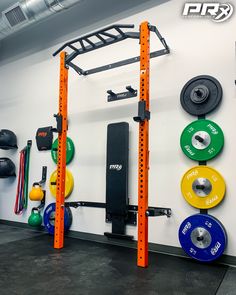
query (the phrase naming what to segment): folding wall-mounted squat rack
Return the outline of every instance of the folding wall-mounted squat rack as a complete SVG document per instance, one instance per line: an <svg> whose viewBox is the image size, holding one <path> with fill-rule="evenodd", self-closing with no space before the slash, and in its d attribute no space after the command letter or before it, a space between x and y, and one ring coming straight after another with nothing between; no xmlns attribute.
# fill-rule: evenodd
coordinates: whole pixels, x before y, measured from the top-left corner
<svg viewBox="0 0 236 295"><path fill-rule="evenodd" d="M134 25L125 25L121 24L113 25L103 29L73 40L66 43L53 54L55 57L60 51L60 82L59 111L57 118L58 127L57 130L59 134L58 139L57 189L56 206L54 248L62 248L64 243L64 210L66 156L67 113L68 68L71 67L80 75L88 75L108 70L140 61L140 99L138 109L138 116L133 119L139 123L139 145L138 186L138 248L137 265L143 267L148 266L148 183L149 157L149 122L150 118L149 103L149 84L150 58L161 56L170 53L168 46L156 27L151 25L147 21L140 24L140 30L137 32L127 32L123 30L134 28ZM84 70L73 62L75 58L82 54L122 41L128 39L137 39L140 43L140 56L138 56L91 69ZM163 49L156 51L150 53L150 32L154 32L164 47ZM157 209L156 216L161 216L160 212ZM93 40L97 38L96 42Z"/></svg>

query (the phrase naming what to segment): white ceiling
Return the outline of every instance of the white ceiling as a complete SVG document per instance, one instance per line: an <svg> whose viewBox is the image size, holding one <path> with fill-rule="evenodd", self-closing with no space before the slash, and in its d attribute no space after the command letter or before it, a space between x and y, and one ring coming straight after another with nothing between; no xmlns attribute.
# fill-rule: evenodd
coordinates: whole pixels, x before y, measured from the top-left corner
<svg viewBox="0 0 236 295"><path fill-rule="evenodd" d="M5 10L5 9L18 2L17 0L0 0L0 13Z"/></svg>

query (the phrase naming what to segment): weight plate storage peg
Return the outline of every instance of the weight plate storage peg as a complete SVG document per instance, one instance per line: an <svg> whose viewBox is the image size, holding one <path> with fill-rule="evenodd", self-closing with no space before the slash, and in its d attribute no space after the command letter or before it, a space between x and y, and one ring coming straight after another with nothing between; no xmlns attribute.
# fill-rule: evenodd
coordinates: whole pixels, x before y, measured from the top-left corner
<svg viewBox="0 0 236 295"><path fill-rule="evenodd" d="M66 164L69 164L72 160L74 156L75 149L73 141L68 137L67 136L66 145ZM57 157L58 157L57 153L58 147L58 139L57 139L53 142L51 150L51 155L53 160L57 165Z"/></svg>
<svg viewBox="0 0 236 295"><path fill-rule="evenodd" d="M191 257L199 261L204 262L211 262L219 258L223 253L227 244L227 239L226 232L223 226L217 219L210 215L206 214L197 214L189 217L184 220L180 226L179 231L179 240L182 247L185 252Z"/></svg>
<svg viewBox="0 0 236 295"><path fill-rule="evenodd" d="M188 125L183 131L181 135L180 142L181 148L185 155L191 159L197 161L207 161L217 156L221 151L224 145L224 135L222 130L217 124L209 120L201 119L193 122Z"/></svg>
<svg viewBox="0 0 236 295"><path fill-rule="evenodd" d="M218 80L211 76L205 75L201 75L193 78L186 83L183 88L181 92L180 99L183 109L187 112L192 115L199 116L205 115L211 112L217 108L221 101L223 93L221 85Z"/></svg>
<svg viewBox="0 0 236 295"><path fill-rule="evenodd" d="M69 197L73 190L74 184L74 179L72 173L67 169L66 168L66 173L65 190L65 198ZM55 197L56 197L56 193L57 189L56 190L57 174L57 170L55 170L51 175L50 179L50 183L49 186L51 194Z"/></svg>
<svg viewBox="0 0 236 295"><path fill-rule="evenodd" d="M52 235L54 234L55 224L55 218L56 204L54 203L50 203L46 208L43 215L44 225L49 234ZM65 208L64 215L64 230L67 231L68 231L72 223L72 213L70 208L68 207L63 207Z"/></svg>
<svg viewBox="0 0 236 295"><path fill-rule="evenodd" d="M184 175L181 182L181 189L183 196L188 203L194 207L200 209L209 209L214 207L218 205L223 199L225 195L226 187L225 182L222 176L214 169L208 166L195 166L187 171Z"/></svg>

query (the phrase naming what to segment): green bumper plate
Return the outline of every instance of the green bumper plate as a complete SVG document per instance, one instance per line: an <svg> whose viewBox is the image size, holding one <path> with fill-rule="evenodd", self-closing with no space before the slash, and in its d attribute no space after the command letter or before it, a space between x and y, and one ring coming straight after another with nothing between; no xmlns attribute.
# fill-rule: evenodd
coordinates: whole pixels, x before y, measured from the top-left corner
<svg viewBox="0 0 236 295"><path fill-rule="evenodd" d="M181 148L186 156L193 160L200 161L207 161L215 157L219 154L223 147L224 143L224 137L223 133L221 129L217 124L209 120L201 119L196 121L195 121L190 124L183 130L180 141Z"/></svg>
<svg viewBox="0 0 236 295"><path fill-rule="evenodd" d="M69 164L72 160L74 156L75 149L73 141L68 137L67 136L66 147L66 164ZM53 143L51 151L51 155L54 162L57 164L57 155L58 143L58 139L56 139Z"/></svg>

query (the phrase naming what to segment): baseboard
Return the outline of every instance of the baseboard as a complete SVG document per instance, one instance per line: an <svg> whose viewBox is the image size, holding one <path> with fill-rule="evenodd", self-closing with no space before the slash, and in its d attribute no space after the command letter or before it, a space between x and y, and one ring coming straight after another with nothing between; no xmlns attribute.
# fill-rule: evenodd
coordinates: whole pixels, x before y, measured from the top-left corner
<svg viewBox="0 0 236 295"><path fill-rule="evenodd" d="M78 239L89 241L125 247L136 249L137 247L137 242L135 241L124 240L114 239L108 239L105 235L101 235L70 230L66 235L66 236ZM149 251L152 252L160 253L168 255L176 256L184 258L191 259L190 257L186 255L182 248L178 247L159 244L149 243ZM43 226L37 229L30 227L28 224L14 221L0 220L0 224L30 229L35 231L36 230L42 232L46 232ZM222 264L231 266L236 268L236 257L229 255L222 255L220 259L216 260L218 261L213 264Z"/></svg>
<svg viewBox="0 0 236 295"><path fill-rule="evenodd" d="M45 231L45 230L44 226L41 226L37 228L34 228L30 226L26 223L21 222L13 221L4 220L0 219L0 224L1 224L17 227L24 228L35 231Z"/></svg>

